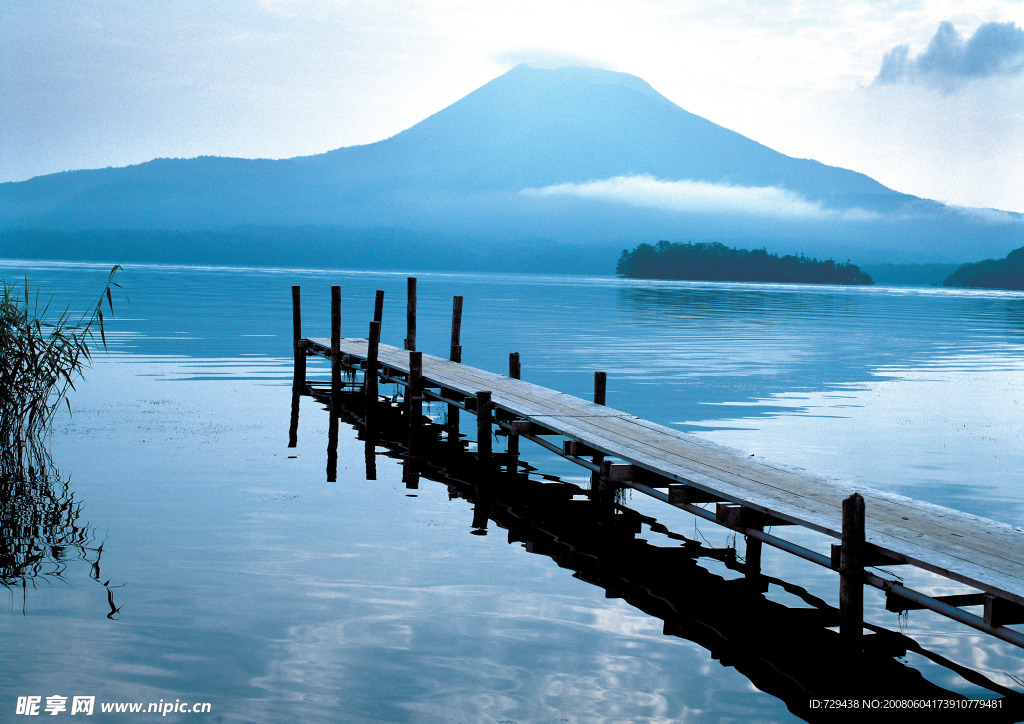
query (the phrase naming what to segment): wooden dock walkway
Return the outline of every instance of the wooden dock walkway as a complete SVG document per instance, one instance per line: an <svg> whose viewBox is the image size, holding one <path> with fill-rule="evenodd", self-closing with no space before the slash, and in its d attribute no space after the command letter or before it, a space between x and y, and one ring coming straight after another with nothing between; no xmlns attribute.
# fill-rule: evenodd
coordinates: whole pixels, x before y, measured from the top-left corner
<svg viewBox="0 0 1024 724"><path fill-rule="evenodd" d="M296 311L296 366L305 354L318 354L337 361L335 369L366 370L366 375L407 386L417 398L435 399L482 416L489 432L492 419L516 442L522 436L590 469L609 486L628 486L747 536L747 563L759 570L762 542L841 573L841 599L858 631L862 620L862 584L883 589L893 610L929 609L1024 648L1024 634L1007 626L1024 622L1024 531L1012 526L891 493L853 485L768 462L597 403L447 359L379 344L379 323L369 339L341 338L335 329L334 338L300 338ZM973 588L973 592L948 596L929 596L863 569L872 566L910 564ZM809 550L764 529L795 524L838 540L827 553ZM456 322L453 326L452 358L461 358ZM561 447L543 438L551 435L563 437ZM981 616L963 609L981 605Z"/></svg>

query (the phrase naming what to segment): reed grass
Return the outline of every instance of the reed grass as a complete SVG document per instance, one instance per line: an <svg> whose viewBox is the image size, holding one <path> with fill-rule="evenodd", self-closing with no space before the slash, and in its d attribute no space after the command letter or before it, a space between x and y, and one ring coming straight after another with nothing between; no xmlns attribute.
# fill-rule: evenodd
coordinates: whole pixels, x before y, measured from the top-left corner
<svg viewBox="0 0 1024 724"><path fill-rule="evenodd" d="M0 470L9 473L31 469L33 461L45 455L42 445L56 410L64 403L71 411L67 395L91 359L90 344L96 345L95 330L106 350L103 304L106 300L109 314L113 316L112 287L121 288L113 279L122 266L114 265L98 301L76 320L69 307L53 318L50 309L52 297L41 304L39 291L31 292L27 276L23 287L0 280L0 444L3 448L0 458Z"/></svg>

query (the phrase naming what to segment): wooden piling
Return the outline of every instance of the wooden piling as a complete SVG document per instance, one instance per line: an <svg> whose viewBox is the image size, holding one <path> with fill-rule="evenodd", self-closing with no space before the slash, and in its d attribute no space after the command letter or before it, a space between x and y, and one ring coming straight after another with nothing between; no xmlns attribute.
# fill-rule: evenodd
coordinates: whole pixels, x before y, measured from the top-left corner
<svg viewBox="0 0 1024 724"><path fill-rule="evenodd" d="M761 571L761 562L763 545L761 540L747 535L745 545L745 575L749 577L755 577L760 575Z"/></svg>
<svg viewBox="0 0 1024 724"><path fill-rule="evenodd" d="M840 566L840 639L843 648L851 653L859 653L862 648L863 618L863 551L865 544L865 505L863 497L857 492L842 501L842 536Z"/></svg>
<svg viewBox="0 0 1024 724"><path fill-rule="evenodd" d="M507 473L514 474L518 472L518 463L520 436L516 433L510 430L507 439L507 446L508 458ZM520 356L518 352L513 352L509 354L509 377L513 379L520 379L521 375Z"/></svg>
<svg viewBox="0 0 1024 724"><path fill-rule="evenodd" d="M492 404L490 391L478 391L476 394L477 436L478 458L482 466L488 466L492 457Z"/></svg>
<svg viewBox="0 0 1024 724"><path fill-rule="evenodd" d="M364 383L367 405L376 405L378 394L378 358L381 328L381 324L378 320L370 323L369 330L366 366L364 374Z"/></svg>
<svg viewBox="0 0 1024 724"><path fill-rule="evenodd" d="M592 475L591 500L596 507L599 523L604 524L610 523L614 518L614 485L611 481L611 461L600 459L600 470Z"/></svg>
<svg viewBox="0 0 1024 724"><path fill-rule="evenodd" d="M405 340L405 349L411 351L416 349L416 316L417 294L416 287L417 281L415 277L409 277L407 280L407 336Z"/></svg>
<svg viewBox="0 0 1024 724"><path fill-rule="evenodd" d="M422 352L416 351L409 351L409 370L408 384L406 388L408 422L409 426L409 449L411 454L417 446L423 413L422 409L423 395Z"/></svg>
<svg viewBox="0 0 1024 724"><path fill-rule="evenodd" d="M453 296L452 324L451 333L450 356L450 361L461 363L462 359L461 334L461 327L463 304L463 296Z"/></svg>
<svg viewBox="0 0 1024 724"><path fill-rule="evenodd" d="M461 446L460 428L461 426L460 419L460 408L456 405L448 405L448 418L446 427L447 433L447 441L454 446Z"/></svg>
<svg viewBox="0 0 1024 724"><path fill-rule="evenodd" d="M594 403L600 405L605 405L606 397L606 373L602 371L595 371L594 376ZM592 458L592 462L596 465L601 466L603 471L606 462L602 453L596 453ZM592 484L597 483L597 473L592 476Z"/></svg>
<svg viewBox="0 0 1024 724"><path fill-rule="evenodd" d="M293 385L300 387L305 387L306 381L306 358L304 345L302 340L300 286L292 286L293 322L294 375Z"/></svg>
<svg viewBox="0 0 1024 724"><path fill-rule="evenodd" d="M336 403L340 394L341 376L340 332L341 322L341 286L331 286L331 382L332 404Z"/></svg>

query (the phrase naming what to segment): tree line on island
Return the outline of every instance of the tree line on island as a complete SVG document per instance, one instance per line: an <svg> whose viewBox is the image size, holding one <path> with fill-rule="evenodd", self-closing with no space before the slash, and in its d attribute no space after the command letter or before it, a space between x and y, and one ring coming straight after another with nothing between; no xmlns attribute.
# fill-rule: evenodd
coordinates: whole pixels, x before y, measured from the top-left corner
<svg viewBox="0 0 1024 724"><path fill-rule="evenodd" d="M974 263L966 264L958 269L943 281L943 286L952 287L987 288L998 288L1014 290L1024 290L1024 246L1010 252L1004 259L988 259Z"/></svg>
<svg viewBox="0 0 1024 724"><path fill-rule="evenodd" d="M621 276L636 278L678 280L841 284L873 284L872 278L851 262L838 263L830 259L822 261L801 255L778 255L767 252L764 248L751 250L731 248L719 242L703 243L674 243L660 240L655 246L644 242L632 250L623 250L616 267L616 273Z"/></svg>

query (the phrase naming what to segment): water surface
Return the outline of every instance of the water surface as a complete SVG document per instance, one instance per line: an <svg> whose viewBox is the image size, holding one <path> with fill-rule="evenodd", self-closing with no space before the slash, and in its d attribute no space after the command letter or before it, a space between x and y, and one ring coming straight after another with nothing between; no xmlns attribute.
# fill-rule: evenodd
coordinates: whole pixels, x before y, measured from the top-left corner
<svg viewBox="0 0 1024 724"><path fill-rule="evenodd" d="M9 654L0 665L1 706L11 713L17 696L86 693L105 701L209 700L214 721L552 721L789 721L795 717L785 704L692 639L662 633L663 623L502 536L472 534L472 508L434 482L407 489L399 460L377 457L377 480L367 480L363 444L347 425L340 432L337 482L326 482L329 414L305 398L295 448L287 447L291 392L291 284L302 284L305 334L328 335L330 285L342 285L344 336L365 336L376 288L386 290L383 342L403 344L406 274L138 266L118 276L130 299L116 298L107 354L100 351L49 442L54 472L76 502L79 540L9 587L2 626ZM464 295L463 362L504 372L510 351L520 352L525 380L588 397L595 369L608 371L608 404L764 457L1023 526L1021 407L1024 396L1024 294L998 291L654 282L604 278L419 274L419 349L442 356L447 353L452 294ZM898 619L869 591L869 620L910 634L939 654L1018 691L1024 665L1020 651L920 611ZM53 291L56 305L92 303L109 270L98 266L4 262L3 274ZM833 575L766 550L764 569L834 603L838 584ZM950 691L987 698L993 693L911 652L900 660ZM682 533L728 547L730 537L685 515L634 500L637 506ZM524 456L547 473L582 482L580 471L523 446ZM914 573L908 581L937 594L944 582ZM773 588L767 595L793 606L792 596ZM309 377L327 375L314 364Z"/></svg>

